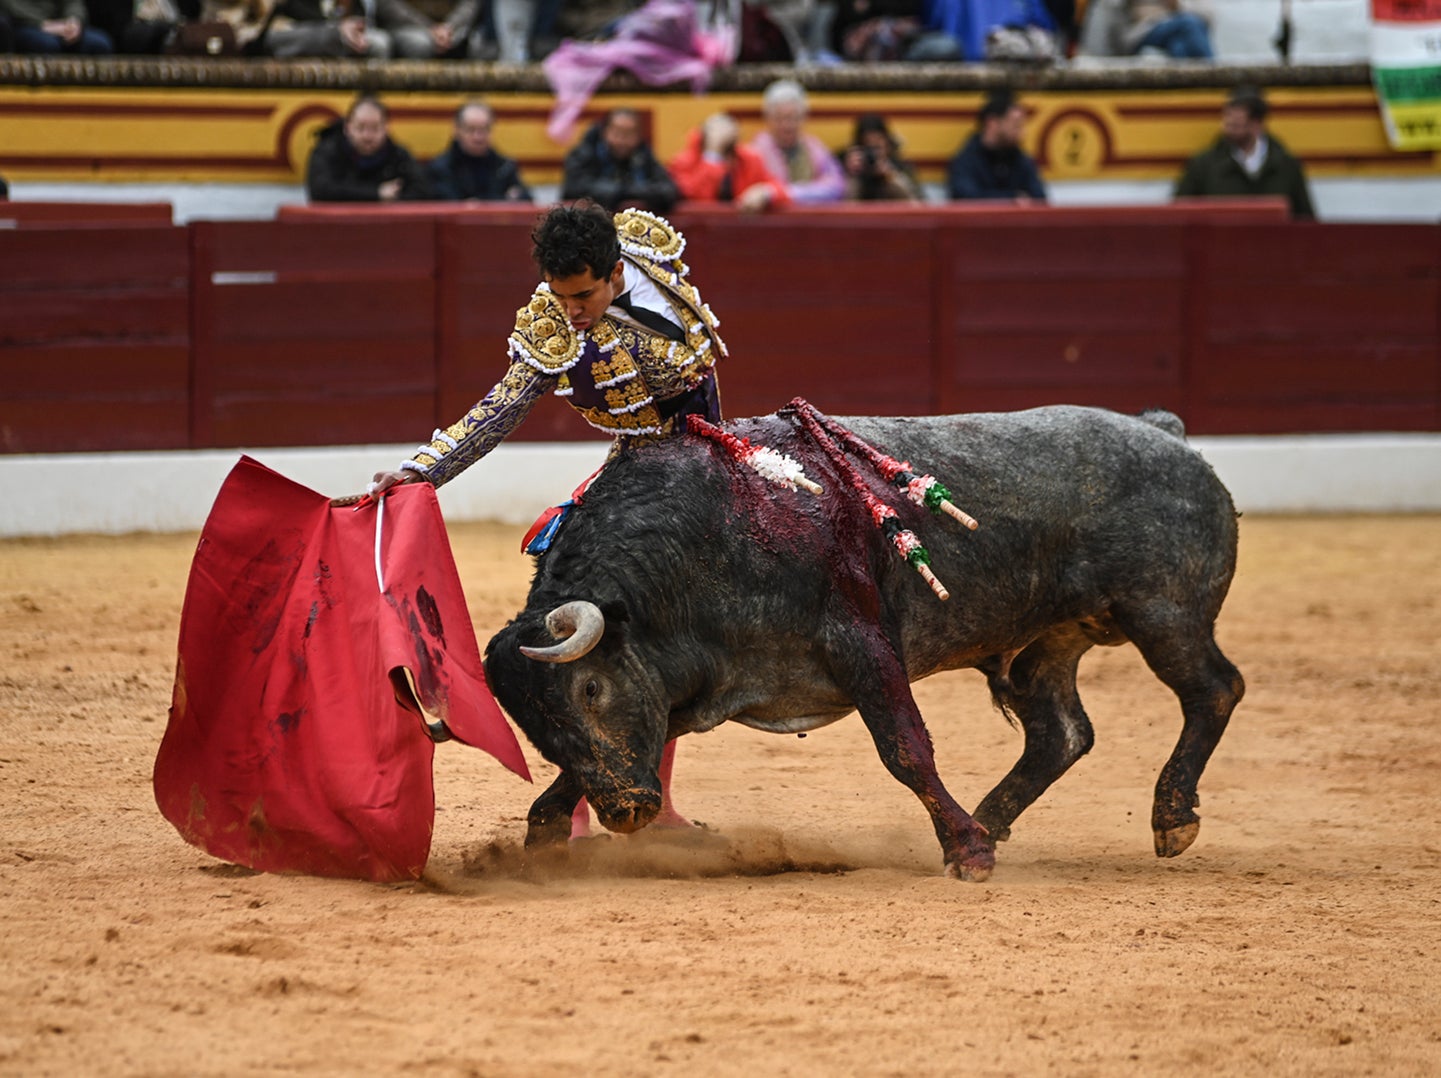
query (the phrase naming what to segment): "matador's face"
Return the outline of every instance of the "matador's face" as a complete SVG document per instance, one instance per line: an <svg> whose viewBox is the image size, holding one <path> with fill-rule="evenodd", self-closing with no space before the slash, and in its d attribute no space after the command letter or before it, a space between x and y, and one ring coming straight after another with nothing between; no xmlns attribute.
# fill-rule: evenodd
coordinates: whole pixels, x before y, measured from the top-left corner
<svg viewBox="0 0 1441 1078"><path fill-rule="evenodd" d="M588 267L577 274L565 277L546 276L546 282L553 294L560 300L573 327L579 331L588 330L624 290L624 276L623 263L618 260L611 274L598 279Z"/></svg>

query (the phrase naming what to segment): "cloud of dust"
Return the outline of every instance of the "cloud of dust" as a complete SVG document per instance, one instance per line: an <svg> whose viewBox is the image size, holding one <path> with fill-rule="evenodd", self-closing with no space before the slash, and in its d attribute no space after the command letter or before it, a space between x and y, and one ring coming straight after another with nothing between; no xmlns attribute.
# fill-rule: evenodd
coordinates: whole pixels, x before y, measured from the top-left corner
<svg viewBox="0 0 1441 1078"><path fill-rule="evenodd" d="M519 840L493 841L463 854L462 879L519 879L533 882L583 878L698 878L768 876L794 872L836 874L867 868L896 868L912 871L939 871L939 850L933 851L934 866L927 863L924 852L912 848L916 835L869 834L839 842L807 836L787 835L773 828L738 828L725 833L700 828L693 830L643 830L627 837L602 833L594 837L572 841L567 846L527 851ZM464 889L464 882L457 880L457 889Z"/></svg>

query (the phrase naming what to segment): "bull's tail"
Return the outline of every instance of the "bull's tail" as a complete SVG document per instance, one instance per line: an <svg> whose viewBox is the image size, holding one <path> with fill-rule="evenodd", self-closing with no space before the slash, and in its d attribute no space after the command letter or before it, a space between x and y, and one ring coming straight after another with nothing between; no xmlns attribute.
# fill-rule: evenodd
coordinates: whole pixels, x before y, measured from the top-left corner
<svg viewBox="0 0 1441 1078"><path fill-rule="evenodd" d="M1141 412L1137 418L1168 433L1177 438L1184 439L1186 434L1184 424L1180 417L1165 409L1153 408Z"/></svg>

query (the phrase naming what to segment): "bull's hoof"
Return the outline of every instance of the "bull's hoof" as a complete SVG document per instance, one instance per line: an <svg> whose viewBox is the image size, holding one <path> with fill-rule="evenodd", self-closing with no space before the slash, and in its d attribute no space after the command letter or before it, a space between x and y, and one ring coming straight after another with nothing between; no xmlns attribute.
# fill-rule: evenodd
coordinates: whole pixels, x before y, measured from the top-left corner
<svg viewBox="0 0 1441 1078"><path fill-rule="evenodd" d="M960 849L954 858L948 857L945 866L945 876L971 882L983 882L989 878L994 867L995 859L994 849L983 837Z"/></svg>
<svg viewBox="0 0 1441 1078"><path fill-rule="evenodd" d="M945 867L945 873L947 877L968 882L983 882L989 879L994 867L993 862L989 864L973 864L969 865L958 862L948 862Z"/></svg>
<svg viewBox="0 0 1441 1078"><path fill-rule="evenodd" d="M1165 858L1175 857L1190 847L1199 834L1200 824L1198 821L1185 824L1175 828L1153 831L1156 856Z"/></svg>
<svg viewBox="0 0 1441 1078"><path fill-rule="evenodd" d="M571 827L571 817L567 815L547 820L529 819L524 845L526 849L530 849L553 846L564 846L570 837Z"/></svg>

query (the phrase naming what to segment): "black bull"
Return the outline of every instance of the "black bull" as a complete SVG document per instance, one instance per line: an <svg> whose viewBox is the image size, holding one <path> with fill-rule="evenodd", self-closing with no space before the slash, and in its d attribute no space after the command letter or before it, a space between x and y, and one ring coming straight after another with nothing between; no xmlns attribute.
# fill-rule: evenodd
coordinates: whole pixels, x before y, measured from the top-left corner
<svg viewBox="0 0 1441 1078"><path fill-rule="evenodd" d="M774 488L711 441L691 435L626 449L606 467L539 563L525 610L489 642L485 669L498 699L560 775L530 809L527 845L564 840L578 798L587 796L605 827L629 833L654 819L660 804L658 765L665 740L732 721L781 734L811 730L858 710L888 770L916 794L932 817L948 875L984 880L1014 819L1094 744L1076 686L1078 659L1093 646L1132 643L1182 704L1182 733L1156 784L1152 821L1157 855L1174 856L1190 846L1199 831L1197 782L1245 688L1241 676L1214 643L1213 626L1234 573L1238 530L1231 497L1167 412L1133 418L1093 408L1053 407L1018 413L840 420L871 445L935 475L981 526L975 533L911 503L862 463L858 470L931 550L932 567L953 597L941 603L890 545L826 454L786 415L739 420L727 429L793 457L827 490L821 497ZM971 666L985 673L994 701L1025 732L1022 756L970 817L948 793L935 770L932 745L908 683L939 671Z"/></svg>

